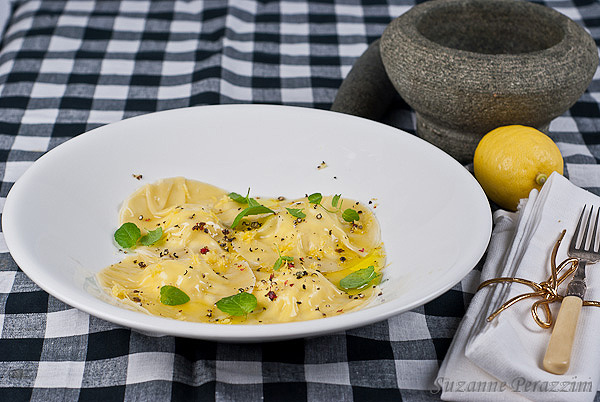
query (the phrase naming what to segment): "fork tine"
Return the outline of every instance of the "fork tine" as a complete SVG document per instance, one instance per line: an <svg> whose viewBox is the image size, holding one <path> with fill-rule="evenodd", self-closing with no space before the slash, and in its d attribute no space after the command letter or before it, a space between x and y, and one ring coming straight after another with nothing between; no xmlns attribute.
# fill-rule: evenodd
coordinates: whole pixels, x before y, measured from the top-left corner
<svg viewBox="0 0 600 402"><path fill-rule="evenodd" d="M590 243L590 251L595 252L596 252L596 246L597 236L596 238L600 214L600 207L597 208L595 223L594 223L592 235ZM599 250L600 252L600 246L599 248L598 252Z"/></svg>
<svg viewBox="0 0 600 402"><path fill-rule="evenodd" d="M575 229L574 234L571 240L570 245L570 249L575 250L573 249L577 249L577 240L579 236L580 232L581 225L585 212L587 205L584 205L584 207L580 215L579 220Z"/></svg>
<svg viewBox="0 0 600 402"><path fill-rule="evenodd" d="M587 246L587 239L589 231L591 218L593 214L593 209L594 209L593 205L592 205L588 216L584 231L582 240L580 244L579 248L585 250Z"/></svg>

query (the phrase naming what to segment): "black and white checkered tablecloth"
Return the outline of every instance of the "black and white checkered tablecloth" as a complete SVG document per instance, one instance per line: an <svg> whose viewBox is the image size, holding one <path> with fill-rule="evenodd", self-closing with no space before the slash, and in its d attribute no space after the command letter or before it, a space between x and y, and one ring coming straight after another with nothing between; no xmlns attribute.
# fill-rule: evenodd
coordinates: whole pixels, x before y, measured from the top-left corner
<svg viewBox="0 0 600 402"><path fill-rule="evenodd" d="M344 77L368 45L379 37L390 20L411 8L412 0L328 0L290 1L222 0L160 1L22 0L14 3L0 50L0 209L11 186L36 159L58 144L95 127L147 112L198 105L230 103L271 103L328 109ZM0 233L0 401L113 400L175 400L360 401L439 400L432 382L479 280L477 268L451 290L426 305L374 325L324 337L272 343L241 345L146 335L87 315L49 296L23 274L12 259ZM600 77L598 73L588 90L568 112L552 122L551 133L566 161L566 175L575 183L600 195ZM554 1L544 3L574 19L600 41L600 3L594 0ZM400 112L400 128L414 133L414 115L406 108Z"/></svg>

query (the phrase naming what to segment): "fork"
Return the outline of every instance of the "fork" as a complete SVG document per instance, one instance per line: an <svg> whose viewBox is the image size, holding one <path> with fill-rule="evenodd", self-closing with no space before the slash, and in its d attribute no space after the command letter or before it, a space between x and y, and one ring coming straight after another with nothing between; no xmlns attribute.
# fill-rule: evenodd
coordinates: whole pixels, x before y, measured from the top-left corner
<svg viewBox="0 0 600 402"><path fill-rule="evenodd" d="M597 233L600 214L600 209L597 210L588 246L588 239L594 208L591 206L579 246L577 245L587 206L584 206L568 249L568 256L578 259L576 272L567 287L566 295L563 299L543 361L543 366L546 371L555 374L563 374L569 369L572 348L578 320L586 290L585 269L587 263L591 264L600 260L600 249L596 249Z"/></svg>

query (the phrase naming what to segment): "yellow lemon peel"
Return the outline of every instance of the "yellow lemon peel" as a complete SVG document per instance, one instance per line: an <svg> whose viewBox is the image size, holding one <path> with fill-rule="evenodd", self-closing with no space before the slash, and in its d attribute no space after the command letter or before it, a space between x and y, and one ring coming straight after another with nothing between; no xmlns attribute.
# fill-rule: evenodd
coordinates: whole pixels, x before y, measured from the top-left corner
<svg viewBox="0 0 600 402"><path fill-rule="evenodd" d="M474 155L474 173L489 199L502 208L512 211L516 210L520 199L528 197L531 190L535 188L539 190L554 171L563 174L563 158L556 144L546 135L535 128L519 125L510 125L496 128L485 135L479 143Z"/></svg>

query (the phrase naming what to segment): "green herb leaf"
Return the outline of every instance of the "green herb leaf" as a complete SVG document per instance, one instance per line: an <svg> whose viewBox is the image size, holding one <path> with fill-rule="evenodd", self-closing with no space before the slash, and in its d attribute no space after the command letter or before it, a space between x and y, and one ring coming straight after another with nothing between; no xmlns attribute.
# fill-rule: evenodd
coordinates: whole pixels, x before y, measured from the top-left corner
<svg viewBox="0 0 600 402"><path fill-rule="evenodd" d="M356 271L352 273L341 279L339 286L344 289L357 289L362 287L366 285L378 276L375 272L374 266L369 266L369 267Z"/></svg>
<svg viewBox="0 0 600 402"><path fill-rule="evenodd" d="M309 194L308 199L309 203L316 204L320 204L322 199L322 194L320 193L314 193L310 195Z"/></svg>
<svg viewBox="0 0 600 402"><path fill-rule="evenodd" d="M140 243L145 246L149 246L155 243L160 240L163 234L163 231L161 227L158 227L158 228L152 231L150 231L140 239Z"/></svg>
<svg viewBox="0 0 600 402"><path fill-rule="evenodd" d="M244 217L252 215L258 215L268 213L275 213L274 211L264 206L259 204L260 205L250 206L241 211L236 217L233 222L231 226L232 229L235 228Z"/></svg>
<svg viewBox="0 0 600 402"><path fill-rule="evenodd" d="M125 222L121 227L117 229L114 235L115 240L121 247L126 248L130 248L136 245L137 242L141 235L140 229L133 223L129 222Z"/></svg>
<svg viewBox="0 0 600 402"><path fill-rule="evenodd" d="M246 292L242 292L237 294L220 299L216 304L217 308L222 311L232 316L239 316L246 315L251 312L256 308L257 304L257 300L255 296Z"/></svg>
<svg viewBox="0 0 600 402"><path fill-rule="evenodd" d="M236 202L243 204L249 203L247 197L244 197L237 193L233 192L232 192L228 194L229 198Z"/></svg>
<svg viewBox="0 0 600 402"><path fill-rule="evenodd" d="M190 301L190 297L184 292L178 288L170 285L166 285L161 287L160 292L160 301L162 304L172 306L184 304Z"/></svg>
<svg viewBox="0 0 600 402"><path fill-rule="evenodd" d="M301 210L303 209L290 208L286 208L287 211L293 216L297 218L301 218L301 219L306 217L306 214Z"/></svg>
<svg viewBox="0 0 600 402"><path fill-rule="evenodd" d="M331 203L334 208L338 206L338 203L341 196L341 194L336 194L332 199Z"/></svg>
<svg viewBox="0 0 600 402"><path fill-rule="evenodd" d="M250 207L262 205L260 203L253 198L248 198L248 206Z"/></svg>
<svg viewBox="0 0 600 402"><path fill-rule="evenodd" d="M342 214L342 218L346 221L349 222L358 221L360 218L358 212L353 209L349 208L345 210L344 210Z"/></svg>
<svg viewBox="0 0 600 402"><path fill-rule="evenodd" d="M275 262L273 268L274 271L276 271L280 269L284 262L293 262L293 257L287 256L283 256L279 255L279 257Z"/></svg>

